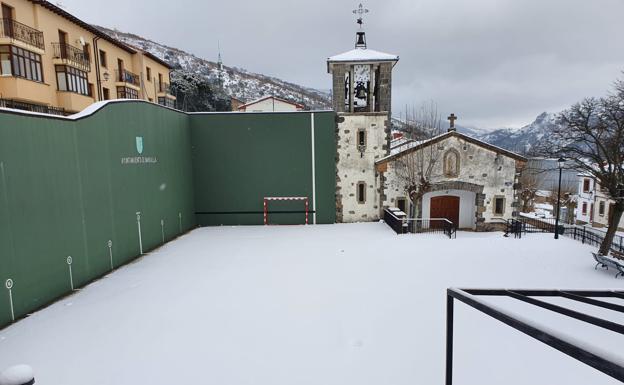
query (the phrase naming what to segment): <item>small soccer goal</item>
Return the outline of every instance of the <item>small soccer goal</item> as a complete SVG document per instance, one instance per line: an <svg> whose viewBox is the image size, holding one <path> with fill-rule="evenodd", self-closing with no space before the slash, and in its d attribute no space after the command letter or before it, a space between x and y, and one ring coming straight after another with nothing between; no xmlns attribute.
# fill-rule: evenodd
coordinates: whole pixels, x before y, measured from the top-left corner
<svg viewBox="0 0 624 385"><path fill-rule="evenodd" d="M272 202L300 202L304 205L305 221L306 226L309 222L309 201L308 197L263 197L264 225L269 225L269 204ZM282 213L293 213L292 211L290 212L279 212ZM299 213L303 211L295 211Z"/></svg>

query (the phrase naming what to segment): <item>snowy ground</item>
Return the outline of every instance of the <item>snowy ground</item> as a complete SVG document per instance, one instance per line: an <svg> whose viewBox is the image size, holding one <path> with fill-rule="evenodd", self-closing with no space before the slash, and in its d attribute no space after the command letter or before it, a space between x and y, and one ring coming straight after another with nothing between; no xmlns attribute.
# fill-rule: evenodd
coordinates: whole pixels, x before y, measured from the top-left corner
<svg viewBox="0 0 624 385"><path fill-rule="evenodd" d="M198 229L89 286L82 291L0 331L0 370L13 364L26 363L34 368L38 384L70 385L181 384L256 385L389 385L442 384L444 379L445 318L445 291L447 287L566 288L622 288L624 279L614 280L614 272L595 271L589 247L564 237L555 241L547 234L533 234L521 239L505 238L500 234L459 233L454 241L438 235L396 235L382 223L344 225L276 227L227 227ZM620 383L459 303L456 307L455 384L567 384L616 384ZM496 302L523 315L556 325L556 329L624 357L623 336L556 315L545 315L509 299ZM623 323L624 315L606 310L598 315Z"/></svg>

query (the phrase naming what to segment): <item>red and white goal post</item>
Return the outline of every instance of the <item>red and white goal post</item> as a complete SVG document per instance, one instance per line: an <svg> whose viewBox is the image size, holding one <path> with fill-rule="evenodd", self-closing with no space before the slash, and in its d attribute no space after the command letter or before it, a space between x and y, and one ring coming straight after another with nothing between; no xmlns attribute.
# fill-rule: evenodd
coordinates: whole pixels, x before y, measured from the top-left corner
<svg viewBox="0 0 624 385"><path fill-rule="evenodd" d="M309 201L308 197L264 197L263 200L264 222L264 225L268 225L268 206L269 202L276 201L303 201L305 206L305 224L308 225L309 221Z"/></svg>

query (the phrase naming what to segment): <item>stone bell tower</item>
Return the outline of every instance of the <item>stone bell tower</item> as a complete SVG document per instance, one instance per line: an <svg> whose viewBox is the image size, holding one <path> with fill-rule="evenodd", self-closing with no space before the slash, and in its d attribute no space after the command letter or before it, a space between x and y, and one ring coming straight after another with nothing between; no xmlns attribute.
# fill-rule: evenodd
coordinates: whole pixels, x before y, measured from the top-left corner
<svg viewBox="0 0 624 385"><path fill-rule="evenodd" d="M354 222L378 220L381 215L384 196L384 182L375 170L375 161L390 154L391 124L391 101L392 69L399 60L398 56L368 49L363 28L363 15L369 11L360 4L358 9L353 11L358 17L359 30L356 34L355 49L331 57L327 59L328 71L332 76L333 109L338 113L337 132L337 166L336 217L338 222Z"/></svg>

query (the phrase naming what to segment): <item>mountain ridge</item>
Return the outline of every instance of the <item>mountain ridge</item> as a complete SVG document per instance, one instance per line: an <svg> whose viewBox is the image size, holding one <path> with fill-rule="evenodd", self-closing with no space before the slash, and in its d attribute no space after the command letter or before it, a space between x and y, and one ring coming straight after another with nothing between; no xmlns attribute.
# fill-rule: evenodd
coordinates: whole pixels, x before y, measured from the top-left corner
<svg viewBox="0 0 624 385"><path fill-rule="evenodd" d="M124 32L118 30L96 25L95 27L114 38L124 43L146 51L171 65L175 70L179 70L202 77L224 94L246 102L270 95L302 104L308 109L331 109L331 102L329 93L309 87L302 86L271 76L251 72L237 66L228 66L205 59L199 57L183 50L165 45L132 33Z"/></svg>

